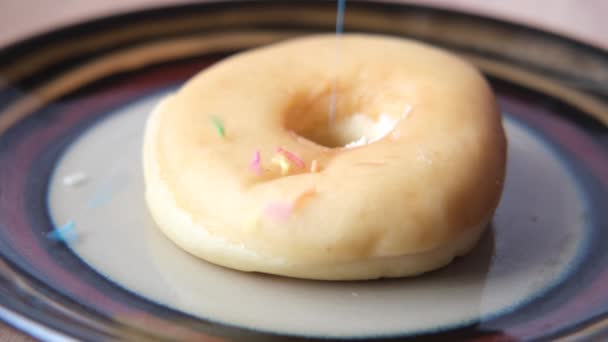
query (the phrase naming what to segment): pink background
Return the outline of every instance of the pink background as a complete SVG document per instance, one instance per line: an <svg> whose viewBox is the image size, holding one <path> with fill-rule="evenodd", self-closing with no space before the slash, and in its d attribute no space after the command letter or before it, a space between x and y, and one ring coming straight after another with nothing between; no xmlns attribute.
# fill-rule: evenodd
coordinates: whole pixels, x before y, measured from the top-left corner
<svg viewBox="0 0 608 342"><path fill-rule="evenodd" d="M407 2L453 9L480 14L538 27L586 42L608 50L608 0L425 0L387 0L394 2ZM109 14L122 13L142 8L190 2L183 0L130 0L108 1L70 0L0 0L0 48L34 34L41 33L54 28ZM0 341L31 341L31 339L7 326L0 323Z"/></svg>
<svg viewBox="0 0 608 342"><path fill-rule="evenodd" d="M608 49L608 1L604 0L425 0L387 0L394 2L408 2L468 11L540 27ZM0 46L55 27L77 22L85 19L147 7L190 2L185 0L130 0L108 1L66 0L0 0Z"/></svg>

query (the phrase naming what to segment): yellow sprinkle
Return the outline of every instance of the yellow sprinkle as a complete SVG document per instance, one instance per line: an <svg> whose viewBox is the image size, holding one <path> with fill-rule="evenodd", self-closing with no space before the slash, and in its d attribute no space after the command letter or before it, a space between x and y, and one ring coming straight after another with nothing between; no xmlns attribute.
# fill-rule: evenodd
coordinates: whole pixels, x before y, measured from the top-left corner
<svg viewBox="0 0 608 342"><path fill-rule="evenodd" d="M277 154L272 160L272 163L278 165L281 169L281 174L285 176L289 173L291 166L291 164L287 158L281 154Z"/></svg>
<svg viewBox="0 0 608 342"><path fill-rule="evenodd" d="M319 166L317 160L312 160L311 165L310 172L315 173L319 172Z"/></svg>

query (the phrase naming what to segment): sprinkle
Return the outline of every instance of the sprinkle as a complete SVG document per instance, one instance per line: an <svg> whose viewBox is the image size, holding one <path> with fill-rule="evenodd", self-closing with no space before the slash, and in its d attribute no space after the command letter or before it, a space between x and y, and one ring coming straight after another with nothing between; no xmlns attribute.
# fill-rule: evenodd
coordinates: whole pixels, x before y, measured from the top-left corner
<svg viewBox="0 0 608 342"><path fill-rule="evenodd" d="M215 129L220 137L225 137L225 130L223 125L219 118L215 117L211 117L211 121Z"/></svg>
<svg viewBox="0 0 608 342"><path fill-rule="evenodd" d="M68 241L73 240L76 236L76 231L74 230L75 224L73 221L68 221L66 224L47 233L47 237L51 240L58 241Z"/></svg>
<svg viewBox="0 0 608 342"><path fill-rule="evenodd" d="M260 153L259 151L255 151L253 159L250 164L250 169L256 173L258 175L262 173L262 169L260 164L261 158Z"/></svg>
<svg viewBox="0 0 608 342"><path fill-rule="evenodd" d="M87 180L87 179L86 175L82 172L76 172L71 174L64 177L63 180L63 184L67 186L77 186L81 184Z"/></svg>
<svg viewBox="0 0 608 342"><path fill-rule="evenodd" d="M281 169L281 173L282 175L286 175L289 173L290 169L290 164L287 158L283 155L277 155L272 159L272 163L279 165Z"/></svg>
<svg viewBox="0 0 608 342"><path fill-rule="evenodd" d="M267 205L264 211L265 214L270 217L277 220L284 220L288 219L292 212L294 207L293 203L287 202L272 202Z"/></svg>
<svg viewBox="0 0 608 342"><path fill-rule="evenodd" d="M315 173L319 172L319 166L317 160L312 160L311 165L310 172Z"/></svg>
<svg viewBox="0 0 608 342"><path fill-rule="evenodd" d="M316 188L312 188L308 189L299 194L294 200L293 203L293 208L296 209L302 205L305 201L307 199L316 194L317 192Z"/></svg>
<svg viewBox="0 0 608 342"><path fill-rule="evenodd" d="M299 167L301 168L305 168L306 166L304 161L296 155L280 147L277 147L276 151L282 154Z"/></svg>

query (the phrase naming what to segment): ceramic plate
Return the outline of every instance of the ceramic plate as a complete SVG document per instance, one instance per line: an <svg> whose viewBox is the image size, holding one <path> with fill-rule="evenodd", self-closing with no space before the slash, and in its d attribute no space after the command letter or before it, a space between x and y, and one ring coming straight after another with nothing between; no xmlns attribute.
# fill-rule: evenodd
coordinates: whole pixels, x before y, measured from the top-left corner
<svg viewBox="0 0 608 342"><path fill-rule="evenodd" d="M239 1L163 8L107 18L55 31L11 46L0 52L0 318L40 338L71 337L82 339L286 340L308 338L343 339L347 338L465 340L583 338L599 338L607 334L608 292L608 54L595 48L534 29L450 11L383 3L349 1L345 30L414 38L447 48L469 59L483 70L497 93L509 141L509 159L505 192L490 228L473 253L442 269L417 278L355 282L317 282L238 272L208 264L184 253L158 232L143 203L140 154L143 123L153 106L198 71L235 52L300 35L334 30L336 4L330 1ZM67 224L73 226L73 235L65 241L57 241L48 233Z"/></svg>

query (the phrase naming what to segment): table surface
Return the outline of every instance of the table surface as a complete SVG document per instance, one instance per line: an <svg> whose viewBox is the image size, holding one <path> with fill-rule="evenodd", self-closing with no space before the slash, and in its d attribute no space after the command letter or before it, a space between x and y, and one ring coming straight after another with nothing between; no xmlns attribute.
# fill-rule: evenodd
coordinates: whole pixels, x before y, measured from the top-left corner
<svg viewBox="0 0 608 342"><path fill-rule="evenodd" d="M470 12L537 27L579 40L608 50L608 21L605 16L608 12L608 0L510 0L506 1L472 0L391 0L395 2L415 3ZM138 9L191 2L184 0L135 0L107 1L58 0L0 0L0 48L35 34L42 33L51 29L106 15L128 12ZM0 341L33 341L32 339L8 326L0 323ZM62 6L61 10L57 10L58 3Z"/></svg>

